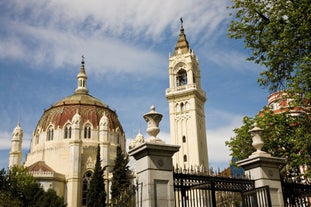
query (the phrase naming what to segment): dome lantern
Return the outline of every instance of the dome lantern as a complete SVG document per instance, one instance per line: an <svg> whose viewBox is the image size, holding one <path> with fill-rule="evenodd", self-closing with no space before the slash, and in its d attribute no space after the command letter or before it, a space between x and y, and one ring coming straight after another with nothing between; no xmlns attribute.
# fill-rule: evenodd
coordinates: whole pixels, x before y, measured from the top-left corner
<svg viewBox="0 0 311 207"><path fill-rule="evenodd" d="M86 84L87 76L85 71L84 62L85 64L84 57L83 55L82 58L80 70L79 74L77 76L77 87L75 91L76 93L80 93L87 94L88 92L88 90Z"/></svg>

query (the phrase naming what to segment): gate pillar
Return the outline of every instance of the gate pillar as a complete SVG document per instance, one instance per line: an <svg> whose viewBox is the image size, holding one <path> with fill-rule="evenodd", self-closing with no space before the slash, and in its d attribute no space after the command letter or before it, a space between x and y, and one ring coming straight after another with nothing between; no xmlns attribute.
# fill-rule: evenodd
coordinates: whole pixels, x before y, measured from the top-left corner
<svg viewBox="0 0 311 207"><path fill-rule="evenodd" d="M250 131L253 138L253 146L255 147L256 151L249 156L248 158L237 162L237 165L245 170L245 174L255 181L255 188L265 186L269 186L271 198L271 202L273 207L283 207L284 205L282 189L279 169L281 165L285 164L285 159L281 158L273 157L269 154L267 152L261 151L261 149L264 143L261 139L261 135L263 130L256 126Z"/></svg>
<svg viewBox="0 0 311 207"><path fill-rule="evenodd" d="M137 204L136 207L142 207L146 206L151 207L171 207L175 206L173 178L173 170L172 157L174 153L178 151L179 147L180 146L162 144L150 143L146 142L130 150L128 153L136 159L136 164L135 164L138 183L142 186L140 188L141 192L138 192L138 199L136 200Z"/></svg>
<svg viewBox="0 0 311 207"><path fill-rule="evenodd" d="M144 115L144 117L148 124L147 131L151 137L145 141L141 136L132 143L129 151L129 155L134 157L136 161L135 165L135 169L139 186L139 190L136 202L136 207L175 207L173 172L173 165L172 158L173 154L179 150L179 146L166 144L160 139L156 137L160 130L158 126L161 119L162 115L156 112L153 105L150 112Z"/></svg>

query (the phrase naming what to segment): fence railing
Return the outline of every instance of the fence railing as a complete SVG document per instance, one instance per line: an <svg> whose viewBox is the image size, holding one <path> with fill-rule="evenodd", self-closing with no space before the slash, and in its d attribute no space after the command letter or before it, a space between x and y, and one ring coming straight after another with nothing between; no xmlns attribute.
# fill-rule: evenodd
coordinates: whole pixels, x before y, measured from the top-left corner
<svg viewBox="0 0 311 207"><path fill-rule="evenodd" d="M311 185L300 184L294 183L284 183L283 181L282 186L284 203L285 207L311 207Z"/></svg>
<svg viewBox="0 0 311 207"><path fill-rule="evenodd" d="M175 172L173 175L174 179L175 203L176 207L189 207L193 206L200 207L212 207L223 206L223 203L233 203L238 202L242 203L241 195L243 191L244 192L251 190L255 188L254 182L253 180L245 179L231 178L212 176L208 176L188 174L178 173Z"/></svg>
<svg viewBox="0 0 311 207"><path fill-rule="evenodd" d="M252 207L268 207L272 206L270 194L269 186L265 186L246 191L242 193L243 201L243 206Z"/></svg>

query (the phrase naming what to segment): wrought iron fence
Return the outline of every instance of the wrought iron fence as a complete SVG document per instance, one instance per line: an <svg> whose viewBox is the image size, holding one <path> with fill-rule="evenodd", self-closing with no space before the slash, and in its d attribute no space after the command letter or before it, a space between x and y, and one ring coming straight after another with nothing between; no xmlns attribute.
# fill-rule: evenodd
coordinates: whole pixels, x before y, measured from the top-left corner
<svg viewBox="0 0 311 207"><path fill-rule="evenodd" d="M176 173L175 171L174 175L174 180L175 202L176 207L193 207L191 206L200 207L212 207L225 206L225 204L232 206L239 206L243 204L241 196L243 192L246 192L254 189L254 181L247 179L222 177L212 176L207 176L190 174Z"/></svg>
<svg viewBox="0 0 311 207"><path fill-rule="evenodd" d="M284 203L285 207L311 207L311 185L300 184L294 183L287 183L283 182L282 185L283 195Z"/></svg>
<svg viewBox="0 0 311 207"><path fill-rule="evenodd" d="M270 194L269 186L265 186L246 191L242 193L243 201L243 206L252 207L268 207L272 206Z"/></svg>

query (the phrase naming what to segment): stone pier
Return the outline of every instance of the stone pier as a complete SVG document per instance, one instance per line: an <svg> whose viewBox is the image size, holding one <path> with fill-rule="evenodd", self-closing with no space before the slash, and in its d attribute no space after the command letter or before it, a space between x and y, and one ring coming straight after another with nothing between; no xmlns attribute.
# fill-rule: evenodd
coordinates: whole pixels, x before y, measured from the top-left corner
<svg viewBox="0 0 311 207"><path fill-rule="evenodd" d="M175 207L173 180L173 165L172 158L173 154L179 150L179 146L165 144L165 142L156 137L160 130L159 127L159 122L161 121L162 115L156 112L154 107L152 106L150 112L144 115L146 121L148 126L147 131L150 136L146 141L139 135L137 140L131 143L131 148L129 151L129 155L134 157L136 161L136 171L138 187L139 188L136 203L136 207L142 207L146 206L151 207Z"/></svg>
<svg viewBox="0 0 311 207"><path fill-rule="evenodd" d="M284 205L282 189L280 175L280 166L284 164L285 160L281 158L273 157L269 154L261 150L264 143L263 142L261 137L263 130L256 126L250 131L253 141L253 145L256 150L255 152L251 154L248 158L237 162L238 166L243 168L245 170L245 174L251 178L249 179L255 180L255 186L256 188L264 186L269 186L271 198L271 202L273 207L283 207Z"/></svg>

